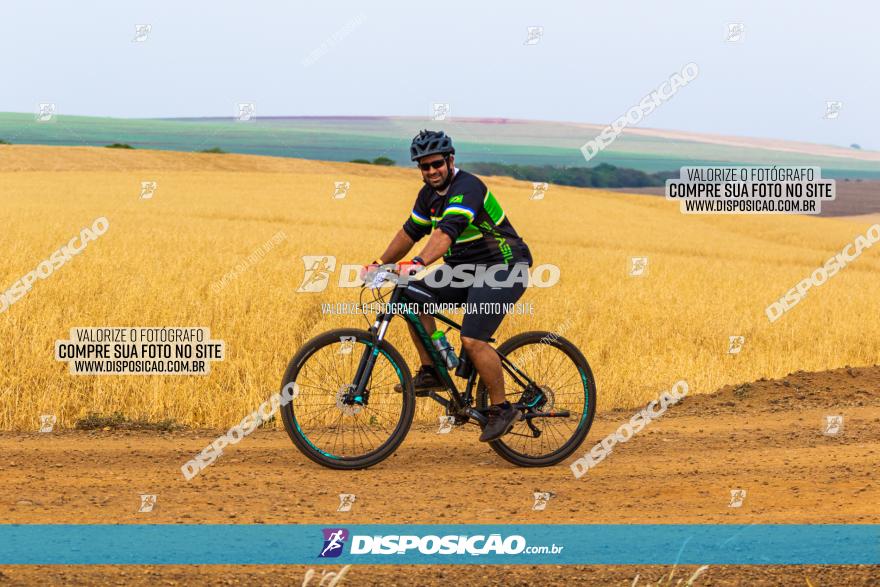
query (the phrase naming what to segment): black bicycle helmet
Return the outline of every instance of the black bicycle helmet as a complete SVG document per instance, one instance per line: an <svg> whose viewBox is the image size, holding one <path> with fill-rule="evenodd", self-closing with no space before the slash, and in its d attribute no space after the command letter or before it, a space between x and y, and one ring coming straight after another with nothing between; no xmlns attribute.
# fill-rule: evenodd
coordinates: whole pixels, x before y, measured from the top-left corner
<svg viewBox="0 0 880 587"><path fill-rule="evenodd" d="M446 135L443 131L437 131L421 130L418 135L413 138L410 149L411 156L411 160L415 161L426 156L436 154L454 154L455 150L453 146L451 138Z"/></svg>

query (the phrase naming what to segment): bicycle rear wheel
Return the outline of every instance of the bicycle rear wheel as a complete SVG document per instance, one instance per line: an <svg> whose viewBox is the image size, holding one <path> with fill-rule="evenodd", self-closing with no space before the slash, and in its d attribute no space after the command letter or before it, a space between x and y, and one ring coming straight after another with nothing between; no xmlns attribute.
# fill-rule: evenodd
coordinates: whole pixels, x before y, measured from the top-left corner
<svg viewBox="0 0 880 587"><path fill-rule="evenodd" d="M362 356L375 350L370 332L357 329L337 329L319 335L305 343L291 360L283 377L282 388L295 381L300 391L295 399L280 409L286 431L297 448L312 460L326 467L336 469L361 469L377 464L392 454L406 436L413 419L415 402L409 369L397 350L384 340L379 346L374 367L362 397L353 403L345 403L346 394L354 389L356 372ZM394 384L401 384L402 394L394 390Z"/></svg>
<svg viewBox="0 0 880 587"><path fill-rule="evenodd" d="M523 404L525 413L569 412L569 417L538 417L530 419L538 434L523 419L516 423L509 433L489 443L495 452L508 461L519 466L528 467L550 466L559 463L572 454L584 441L593 422L596 400L595 382L587 360L573 343L553 333L538 331L530 331L512 337L498 347L498 351L536 382L536 387L524 386L517 382L508 371L504 371L505 389L509 402ZM477 404L479 408L487 408L489 404L488 390L483 382L478 381Z"/></svg>

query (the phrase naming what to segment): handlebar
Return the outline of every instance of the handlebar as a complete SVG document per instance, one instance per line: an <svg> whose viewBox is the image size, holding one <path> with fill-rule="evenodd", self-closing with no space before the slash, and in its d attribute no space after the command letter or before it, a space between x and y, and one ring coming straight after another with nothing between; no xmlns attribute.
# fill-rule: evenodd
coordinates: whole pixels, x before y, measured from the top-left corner
<svg viewBox="0 0 880 587"><path fill-rule="evenodd" d="M370 289L377 289L387 282L399 284L401 276L401 264L387 264L382 266L368 265L368 270L363 277L364 282L361 287L366 287ZM406 276L408 277L416 273L413 273Z"/></svg>
<svg viewBox="0 0 880 587"><path fill-rule="evenodd" d="M396 284L398 280L394 278L399 276L394 270L378 270L372 271L373 272L368 271L364 277L364 282L361 287L366 287L369 289L379 289L385 282L391 282Z"/></svg>

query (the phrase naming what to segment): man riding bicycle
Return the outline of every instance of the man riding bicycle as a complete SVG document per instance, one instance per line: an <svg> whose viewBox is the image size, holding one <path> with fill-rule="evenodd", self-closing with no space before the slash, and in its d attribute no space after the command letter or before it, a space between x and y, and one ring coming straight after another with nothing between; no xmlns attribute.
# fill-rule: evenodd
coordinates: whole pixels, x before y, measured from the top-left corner
<svg viewBox="0 0 880 587"><path fill-rule="evenodd" d="M525 291L525 283L510 276L523 275L532 264L531 251L515 230L495 197L478 177L455 167L455 151L451 139L442 131L422 130L413 140L410 148L411 160L416 161L426 185L421 188L410 216L383 253L372 265L395 263L404 257L423 236L431 235L420 254L401 264L407 272L420 270L442 257L447 265L471 276L491 268L492 279L474 279L469 287L461 287L461 281L438 286L428 283L429 278L408 282L432 293L440 303L468 304L468 308L504 307L517 301ZM506 400L504 380L500 358L488 342L503 320L504 311L468 313L462 318L461 345L487 387L491 402L488 421L479 440L485 443L505 435L522 414ZM430 390L444 388L427 349L422 345L415 329L410 325L410 332L420 356L421 365L414 380L416 395L425 396ZM421 313L419 319L428 333L437 331L435 318Z"/></svg>

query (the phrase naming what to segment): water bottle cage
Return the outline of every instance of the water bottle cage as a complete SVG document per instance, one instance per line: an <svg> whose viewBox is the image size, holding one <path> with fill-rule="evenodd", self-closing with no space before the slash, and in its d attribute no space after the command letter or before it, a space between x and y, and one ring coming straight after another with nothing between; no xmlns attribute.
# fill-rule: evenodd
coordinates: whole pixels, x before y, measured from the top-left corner
<svg viewBox="0 0 880 587"><path fill-rule="evenodd" d="M432 336L432 343L435 349L448 370L451 371L457 367L461 363L454 353L454 349L445 337L445 334L442 334L438 337Z"/></svg>

